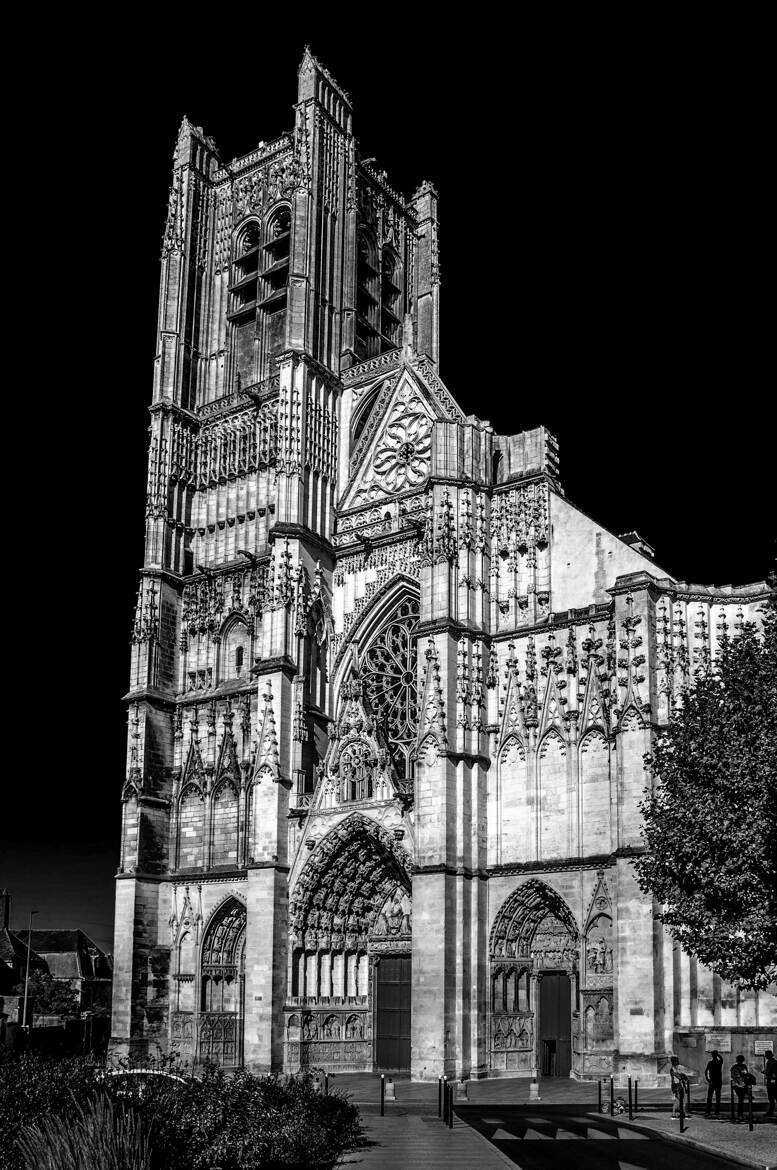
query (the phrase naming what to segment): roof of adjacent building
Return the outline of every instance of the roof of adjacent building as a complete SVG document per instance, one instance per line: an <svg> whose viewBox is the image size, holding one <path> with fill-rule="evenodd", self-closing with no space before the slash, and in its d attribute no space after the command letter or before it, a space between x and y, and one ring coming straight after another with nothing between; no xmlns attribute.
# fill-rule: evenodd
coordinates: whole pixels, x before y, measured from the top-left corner
<svg viewBox="0 0 777 1170"><path fill-rule="evenodd" d="M12 965L21 961L26 961L27 953L27 947L26 942L22 943L18 936L6 928L0 928L0 962Z"/></svg>
<svg viewBox="0 0 777 1170"><path fill-rule="evenodd" d="M111 960L86 933L78 929L42 929L31 931L31 944L33 949L46 963L52 976L61 979L92 978L111 978ZM28 932L23 930L18 936L26 949Z"/></svg>

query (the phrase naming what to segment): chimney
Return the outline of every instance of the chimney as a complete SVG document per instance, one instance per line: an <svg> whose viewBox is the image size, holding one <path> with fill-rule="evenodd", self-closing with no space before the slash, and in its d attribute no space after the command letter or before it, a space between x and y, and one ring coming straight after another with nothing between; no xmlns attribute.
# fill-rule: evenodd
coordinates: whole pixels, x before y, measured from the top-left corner
<svg viewBox="0 0 777 1170"><path fill-rule="evenodd" d="M0 919L1 927L7 930L10 928L10 909L11 899L7 889L3 889L0 893Z"/></svg>

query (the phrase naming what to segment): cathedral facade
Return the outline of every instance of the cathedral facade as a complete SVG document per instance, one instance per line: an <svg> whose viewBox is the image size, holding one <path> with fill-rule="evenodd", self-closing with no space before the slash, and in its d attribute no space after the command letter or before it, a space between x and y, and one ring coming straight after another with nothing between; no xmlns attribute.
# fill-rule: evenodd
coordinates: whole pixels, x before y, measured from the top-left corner
<svg viewBox="0 0 777 1170"><path fill-rule="evenodd" d="M582 1078L627 1071L649 1084L665 1077L669 1054L713 1029L749 1042L777 1020L774 997L737 992L673 946L636 882L631 859L641 846L638 803L649 780L642 761L695 665L715 655L719 633L755 618L768 587L693 587L666 576L636 532L617 537L575 508L561 488L556 440L543 428L506 436L461 409L439 375L437 194L426 182L407 200L356 150L349 97L307 50L300 68L293 130L225 165L207 135L184 119L177 141L163 250L146 509L146 548L133 629L127 770L116 903L113 1045L118 1052L176 1051L187 1061L286 1072L301 1069L409 1071L414 1077L554 1074Z"/></svg>

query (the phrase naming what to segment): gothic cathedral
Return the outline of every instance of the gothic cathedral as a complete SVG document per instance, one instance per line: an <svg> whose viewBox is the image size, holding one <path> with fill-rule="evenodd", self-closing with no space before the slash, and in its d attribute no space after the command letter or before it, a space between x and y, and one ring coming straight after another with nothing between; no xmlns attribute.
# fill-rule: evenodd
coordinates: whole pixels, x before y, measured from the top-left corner
<svg viewBox="0 0 777 1170"><path fill-rule="evenodd" d="M307 50L300 66L294 129L225 165L211 139L185 119L178 134L163 248L146 510L146 545L132 638L128 755L116 904L113 1046L123 1052L177 1051L186 1062L291 1072L300 1069L408 1071L414 1077L552 1074L585 1078L626 1070L649 1084L665 1079L669 1053L695 1047L702 1033L738 1034L740 1045L777 1021L777 1001L769 995L741 994L673 946L635 882L631 859L640 846L638 802L647 781L642 759L693 665L715 654L718 634L756 616L768 586L692 587L663 575L636 532L616 537L570 504L560 486L557 444L544 427L508 436L462 411L439 375L437 193L427 182L407 201L355 149L350 98Z"/></svg>

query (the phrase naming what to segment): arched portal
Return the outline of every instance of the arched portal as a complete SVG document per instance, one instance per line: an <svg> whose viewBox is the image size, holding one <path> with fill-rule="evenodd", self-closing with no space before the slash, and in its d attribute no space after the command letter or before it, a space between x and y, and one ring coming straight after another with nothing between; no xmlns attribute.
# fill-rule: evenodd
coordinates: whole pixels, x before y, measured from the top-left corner
<svg viewBox="0 0 777 1170"><path fill-rule="evenodd" d="M205 932L201 948L197 1029L197 1059L199 1063L214 1063L226 1068L241 1067L243 1057L244 999L244 969L246 914L245 906L234 898L230 898L216 911Z"/></svg>
<svg viewBox="0 0 777 1170"><path fill-rule="evenodd" d="M411 903L410 860L404 849L373 820L357 812L339 823L316 847L294 887L290 903L290 962L286 1016L287 1068L315 1066L363 1071L379 1067L397 1071L409 1068Z"/></svg>
<svg viewBox="0 0 777 1170"><path fill-rule="evenodd" d="M568 1075L571 1069L572 1049L572 1012L577 990L578 954L578 931L570 910L562 898L543 882L530 880L512 893L499 910L492 929L489 948L491 993L489 1038L490 1066L494 1073Z"/></svg>

